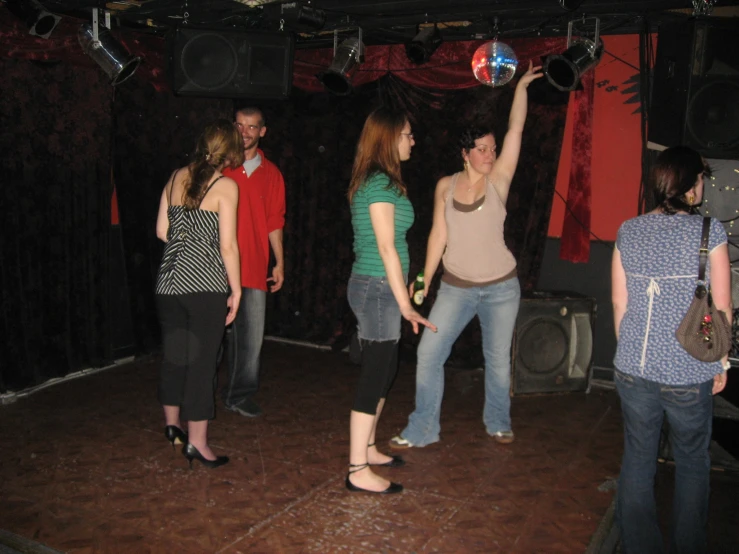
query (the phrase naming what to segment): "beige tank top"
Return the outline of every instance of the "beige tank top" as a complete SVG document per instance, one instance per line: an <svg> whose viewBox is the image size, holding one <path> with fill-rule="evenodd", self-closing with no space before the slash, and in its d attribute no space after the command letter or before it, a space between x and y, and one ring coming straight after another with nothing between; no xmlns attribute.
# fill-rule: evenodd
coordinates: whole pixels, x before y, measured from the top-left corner
<svg viewBox="0 0 739 554"><path fill-rule="evenodd" d="M490 180L486 180L485 196L473 205L478 207L469 212L455 207L454 192L460 174L456 173L452 178L450 189L445 200L445 218L447 229L447 244L443 259L445 277L451 277L466 282L484 284L501 280L505 277L515 276L516 260L506 245L504 239L504 224L507 212Z"/></svg>

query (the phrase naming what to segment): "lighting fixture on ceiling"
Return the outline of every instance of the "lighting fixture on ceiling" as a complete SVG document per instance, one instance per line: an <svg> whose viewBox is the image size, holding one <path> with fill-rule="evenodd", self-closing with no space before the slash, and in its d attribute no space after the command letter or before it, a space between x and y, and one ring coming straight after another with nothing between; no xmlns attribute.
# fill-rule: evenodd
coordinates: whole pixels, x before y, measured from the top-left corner
<svg viewBox="0 0 739 554"><path fill-rule="evenodd" d="M595 17L595 25L594 38L579 37L574 41L572 37L573 21L568 23L567 48L564 52L547 56L544 61L543 72L549 82L557 89L563 91L574 91L580 85L581 76L597 65L601 58L604 50L603 43L599 36L599 18Z"/></svg>
<svg viewBox="0 0 739 554"><path fill-rule="evenodd" d="M29 29L29 34L47 39L62 18L49 12L36 0L6 0L5 4L10 12L23 21Z"/></svg>
<svg viewBox="0 0 739 554"><path fill-rule="evenodd" d="M419 65L427 62L443 41L437 25L429 26L421 28L414 38L410 42L405 45L406 54L412 62Z"/></svg>
<svg viewBox="0 0 739 554"><path fill-rule="evenodd" d="M78 38L83 51L97 63L111 79L111 84L115 86L130 78L139 66L141 59L129 53L127 49L116 40L110 32L110 13L105 11L105 26L101 28L98 23L98 8L92 8L92 23L84 23L79 27Z"/></svg>
<svg viewBox="0 0 739 554"><path fill-rule="evenodd" d="M338 31L334 31L334 54L332 62L328 69L317 76L327 90L338 95L346 95L350 93L352 89L352 79L358 68L359 64L363 62L364 58L364 46L362 42L362 29L358 28L358 37L347 38L338 45Z"/></svg>

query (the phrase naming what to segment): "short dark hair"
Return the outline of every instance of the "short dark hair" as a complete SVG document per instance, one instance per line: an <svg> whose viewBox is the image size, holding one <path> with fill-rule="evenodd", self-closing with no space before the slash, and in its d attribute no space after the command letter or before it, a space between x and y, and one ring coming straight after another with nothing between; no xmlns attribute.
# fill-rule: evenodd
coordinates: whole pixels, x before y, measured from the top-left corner
<svg viewBox="0 0 739 554"><path fill-rule="evenodd" d="M459 148L468 152L475 147L475 142L476 140L488 135L493 135L492 129L476 125L469 125L463 129L459 137L458 142Z"/></svg>
<svg viewBox="0 0 739 554"><path fill-rule="evenodd" d="M253 106L248 106L236 110L234 114L234 119L240 114L245 116L258 115L261 121L261 126L266 126L265 118L263 112L260 108Z"/></svg>
<svg viewBox="0 0 739 554"><path fill-rule="evenodd" d="M679 211L694 212L696 208L687 202L685 196L695 185L699 175L704 172L710 173L710 169L698 152L689 147L680 145L666 149L659 154L650 173L650 182L655 206L661 208L664 213L673 214Z"/></svg>

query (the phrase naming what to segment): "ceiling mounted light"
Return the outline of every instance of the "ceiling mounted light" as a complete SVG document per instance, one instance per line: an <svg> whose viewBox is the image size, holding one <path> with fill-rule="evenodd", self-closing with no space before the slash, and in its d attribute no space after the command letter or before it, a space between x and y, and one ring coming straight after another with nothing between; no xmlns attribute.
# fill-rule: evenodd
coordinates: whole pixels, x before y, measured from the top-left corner
<svg viewBox="0 0 739 554"><path fill-rule="evenodd" d="M604 50L603 43L599 36L599 18L595 17L595 38L578 37L574 42L572 38L573 20L568 23L567 49L561 54L550 55L545 58L543 66L543 72L549 82L557 89L563 91L573 91L578 88L582 75L597 65L601 58Z"/></svg>
<svg viewBox="0 0 739 554"><path fill-rule="evenodd" d="M36 0L6 0L6 5L9 11L24 22L29 30L29 34L47 39L62 18L49 12Z"/></svg>
<svg viewBox="0 0 739 554"><path fill-rule="evenodd" d="M286 23L290 25L308 28L314 30L319 30L323 28L326 20L326 16L323 10L304 5L298 2L283 3L280 7L280 15L282 20Z"/></svg>
<svg viewBox="0 0 739 554"><path fill-rule="evenodd" d="M334 31L334 56L331 64L327 70L317 75L317 77L328 91L338 95L347 95L352 89L352 78L359 65L364 59L364 46L362 42L362 31L359 27L358 37L353 37L346 39L338 46L338 32Z"/></svg>
<svg viewBox="0 0 739 554"><path fill-rule="evenodd" d="M435 24L432 26L428 26L419 30L417 34L410 42L405 45L406 54L412 62L419 65L427 62L442 42L442 38L437 26Z"/></svg>
<svg viewBox="0 0 739 554"><path fill-rule="evenodd" d="M141 59L129 53L127 49L116 40L109 31L110 25L110 14L105 11L105 27L99 28L98 23L98 8L93 8L92 24L83 22L78 32L78 38L83 51L99 65L111 79L111 84L115 86L130 78L139 66Z"/></svg>

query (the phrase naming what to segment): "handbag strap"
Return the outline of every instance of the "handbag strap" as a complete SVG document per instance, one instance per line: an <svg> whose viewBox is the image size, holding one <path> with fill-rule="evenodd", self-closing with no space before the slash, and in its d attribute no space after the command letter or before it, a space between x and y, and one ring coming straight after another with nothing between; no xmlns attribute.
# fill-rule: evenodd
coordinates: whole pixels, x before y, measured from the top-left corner
<svg viewBox="0 0 739 554"><path fill-rule="evenodd" d="M698 281L703 282L705 279L705 274L708 252L708 245L710 229L710 217L703 217L702 233L699 254L699 260Z"/></svg>

